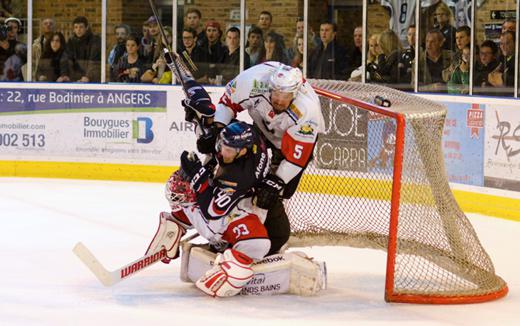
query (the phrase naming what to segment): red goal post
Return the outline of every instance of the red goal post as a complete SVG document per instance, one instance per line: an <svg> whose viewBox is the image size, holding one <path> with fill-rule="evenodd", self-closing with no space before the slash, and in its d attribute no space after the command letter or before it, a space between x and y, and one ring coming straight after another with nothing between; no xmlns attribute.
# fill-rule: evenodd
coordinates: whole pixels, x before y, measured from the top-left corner
<svg viewBox="0 0 520 326"><path fill-rule="evenodd" d="M357 247L381 249L387 251L385 301L396 302L444 304L485 302L503 297L508 293L507 285L495 272L491 259L483 248L471 224L456 202L449 187L441 144L446 108L438 103L384 86L331 80L309 80L320 97L326 124L325 132L319 136L313 159L303 176L297 193L286 203L292 231L290 244L294 246L327 245L345 245ZM382 107L372 103L377 96L390 101L391 107Z"/></svg>

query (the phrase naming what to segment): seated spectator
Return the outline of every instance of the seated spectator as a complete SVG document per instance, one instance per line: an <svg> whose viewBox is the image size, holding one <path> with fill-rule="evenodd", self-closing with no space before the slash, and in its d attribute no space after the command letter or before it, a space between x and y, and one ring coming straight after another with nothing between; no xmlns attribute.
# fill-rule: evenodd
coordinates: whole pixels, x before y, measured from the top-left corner
<svg viewBox="0 0 520 326"><path fill-rule="evenodd" d="M402 49L401 43L398 35L392 30L388 29L381 33L378 38L377 42L379 50L379 54L377 60L376 67L371 80L382 83L389 83L393 84L399 82L400 78L399 73L399 60Z"/></svg>
<svg viewBox="0 0 520 326"><path fill-rule="evenodd" d="M32 48L32 66L33 80L38 81L38 72L39 60L42 54L44 47L45 43L48 42L55 31L55 23L54 19L50 18L44 18L40 24L40 36L33 41ZM62 45L65 46L65 43Z"/></svg>
<svg viewBox="0 0 520 326"><path fill-rule="evenodd" d="M7 34L5 39L0 41L0 76L4 76L5 80L14 80L22 76L20 80L24 80L22 68L25 64L27 59L26 53L27 53L26 45L18 41L18 33L21 27L21 22L18 18L10 17L6 19L4 23L8 28ZM9 67L17 70L11 71L8 76L4 71L4 68L8 59L14 55L14 57L10 60ZM23 60L20 66L18 63L20 59Z"/></svg>
<svg viewBox="0 0 520 326"><path fill-rule="evenodd" d="M282 40L280 37L280 35L274 32L269 32L264 40L264 47L262 48L262 52L260 62L272 61L276 61L281 62L288 65L288 60L286 56L285 51Z"/></svg>
<svg viewBox="0 0 520 326"><path fill-rule="evenodd" d="M456 51L453 53L450 66L447 69L443 71L443 77L444 81L448 81L455 70L460 64L461 59L463 50L466 46L470 46L471 40L470 36L471 32L469 26L462 26L458 28L457 27L455 41L456 39Z"/></svg>
<svg viewBox="0 0 520 326"><path fill-rule="evenodd" d="M251 66L255 65L259 63L263 45L263 37L262 30L255 26L253 26L249 29L247 41L247 45L245 51L249 55L250 61Z"/></svg>
<svg viewBox="0 0 520 326"><path fill-rule="evenodd" d="M22 66L26 63L27 57L27 49L24 43L19 43L15 45L15 50L14 54L9 57L5 62L3 68L3 74L1 77L1 81L15 82L24 81L24 77L22 73Z"/></svg>
<svg viewBox="0 0 520 326"><path fill-rule="evenodd" d="M122 57L117 65L117 69L118 73L116 80L117 82L128 83L141 83L141 77L148 67L147 62L140 56L139 52L140 42L139 38L135 35L130 35L126 42L126 54Z"/></svg>
<svg viewBox="0 0 520 326"><path fill-rule="evenodd" d="M108 63L110 67L110 81L115 81L117 73L115 70L115 68L121 57L125 54L126 50L126 41L131 31L129 26L125 24L120 24L115 26L114 30L116 38L116 44L112 48L109 53L108 58Z"/></svg>
<svg viewBox="0 0 520 326"><path fill-rule="evenodd" d="M39 65L37 68L37 81L55 82L71 82L69 75L70 62L64 48L66 45L64 35L60 32L55 32L50 36L48 41L45 43L41 57L39 61Z"/></svg>
<svg viewBox="0 0 520 326"><path fill-rule="evenodd" d="M370 36L368 42L367 62L366 66L367 72L367 80L371 80L370 75L370 71L376 69L373 67L377 65L377 59L380 53L380 50L378 44L379 32ZM349 80L351 81L362 82L362 68L361 66L351 72Z"/></svg>
<svg viewBox="0 0 520 326"><path fill-rule="evenodd" d="M405 90L410 89L414 89L411 87L412 79L412 72L414 69L413 64L415 56L415 44L416 26L412 24L408 27L407 32L407 42L410 46L402 52L400 56L399 63L399 68L400 84L399 88Z"/></svg>
<svg viewBox="0 0 520 326"><path fill-rule="evenodd" d="M491 85L495 87L514 87L515 63L515 33L508 31L505 32L500 35L500 44L501 56L499 60L499 64L494 71L491 72L488 76L488 80ZM513 91L508 89L504 95L509 95Z"/></svg>
<svg viewBox="0 0 520 326"><path fill-rule="evenodd" d="M469 94L469 84L470 78L469 74L470 64L470 47L471 46L467 45L462 49L462 53L458 64L454 70L449 80L448 85L448 92L451 94Z"/></svg>
<svg viewBox="0 0 520 326"><path fill-rule="evenodd" d="M224 59L225 52L225 48L221 42L222 31L221 28L220 23L214 20L210 20L206 22L205 34L207 38L201 47L207 54L208 72L208 78L214 78L217 74L217 64L221 63Z"/></svg>
<svg viewBox="0 0 520 326"><path fill-rule="evenodd" d="M259 16L257 26L258 27L262 30L264 40L267 36L267 34L271 33L275 33L273 29L272 28L273 18L272 14L268 11L262 11ZM282 42L284 42L283 36L280 34L276 33L279 37Z"/></svg>
<svg viewBox="0 0 520 326"><path fill-rule="evenodd" d="M145 27L143 26L144 35L141 39L140 44L140 56L146 63L151 65L161 55L162 47L160 44L160 37L159 26L157 20L155 16L150 16L144 23Z"/></svg>
<svg viewBox="0 0 520 326"><path fill-rule="evenodd" d="M223 78L223 84L225 84L237 76L240 71L240 31L237 27L232 27L227 30L225 42L226 42L226 48L224 58L220 67L219 71ZM244 65L244 70L250 67L249 55L245 52Z"/></svg>
<svg viewBox="0 0 520 326"><path fill-rule="evenodd" d="M508 18L503 22L501 32L503 33L507 31L513 32L516 33L516 20L513 18Z"/></svg>
<svg viewBox="0 0 520 326"><path fill-rule="evenodd" d="M304 49L304 39L302 34L301 36L297 37L293 40L293 44L292 49L293 57L288 59L291 65L291 66L300 68L303 72ZM314 44L311 35L308 35L307 42L307 53L312 53L314 50Z"/></svg>
<svg viewBox="0 0 520 326"><path fill-rule="evenodd" d="M353 47L348 50L347 55L348 64L346 73L348 77L352 76L352 72L360 67L362 63L362 53L363 31L363 26L356 26L353 32ZM359 72L359 80L361 80L361 72ZM321 32L320 35L321 37Z"/></svg>
<svg viewBox="0 0 520 326"><path fill-rule="evenodd" d="M450 65L451 61L451 51L443 49L442 45L444 41L444 38L441 32L437 30L431 30L426 34L425 47L425 51L419 51L419 77L418 77L420 85L425 85L425 87L421 87L422 91L436 92L441 91L446 89L445 82L442 77L442 71ZM415 79L413 76L412 81Z"/></svg>
<svg viewBox="0 0 520 326"><path fill-rule="evenodd" d="M184 28L182 35L182 46L179 47L178 52L185 64L190 70L197 82L202 83L207 83L208 81L207 75L208 67L207 63L208 61L208 54L198 45L197 40L197 34L195 30L191 28Z"/></svg>
<svg viewBox="0 0 520 326"><path fill-rule="evenodd" d="M98 36L93 34L90 28L87 18L82 16L78 16L73 21L73 34L69 39L66 46L67 54L72 64L70 74L71 81L84 82L100 82L101 46L101 40Z"/></svg>
<svg viewBox="0 0 520 326"><path fill-rule="evenodd" d="M453 51L456 49L455 40L455 35L456 31L454 25L454 20L452 12L448 6L444 2L440 2L436 7L434 15L436 22L435 26L442 34L444 38L443 49Z"/></svg>
<svg viewBox="0 0 520 326"><path fill-rule="evenodd" d="M344 80L347 78L347 72L349 64L345 48L336 41L337 25L331 22L325 22L320 25L320 32L321 44L314 50L309 59L308 75L310 78Z"/></svg>
<svg viewBox="0 0 520 326"><path fill-rule="evenodd" d="M488 80L488 74L495 70L498 65L499 64L497 60L498 48L495 42L490 40L486 40L481 44L479 52L478 59L475 66L473 78L474 93L484 90L479 90L480 87L487 87L492 86Z"/></svg>
<svg viewBox="0 0 520 326"><path fill-rule="evenodd" d="M202 16L201 11L195 8L190 8L186 10L184 17L184 25L183 30L187 28L191 28L191 29L195 30L197 39L198 42L202 42L198 45L203 44L205 36L205 32L204 29L201 24ZM183 42L178 42L179 45Z"/></svg>

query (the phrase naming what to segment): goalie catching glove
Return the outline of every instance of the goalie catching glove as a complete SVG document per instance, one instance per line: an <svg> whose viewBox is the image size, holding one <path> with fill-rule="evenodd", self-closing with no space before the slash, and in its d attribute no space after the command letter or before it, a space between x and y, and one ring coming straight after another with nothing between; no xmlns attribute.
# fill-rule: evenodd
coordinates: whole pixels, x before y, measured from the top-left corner
<svg viewBox="0 0 520 326"><path fill-rule="evenodd" d="M258 188L256 198L256 206L260 208L269 210L273 207L279 198L285 186L285 182L280 178L276 175L272 174L268 174L266 178L262 180L262 185Z"/></svg>

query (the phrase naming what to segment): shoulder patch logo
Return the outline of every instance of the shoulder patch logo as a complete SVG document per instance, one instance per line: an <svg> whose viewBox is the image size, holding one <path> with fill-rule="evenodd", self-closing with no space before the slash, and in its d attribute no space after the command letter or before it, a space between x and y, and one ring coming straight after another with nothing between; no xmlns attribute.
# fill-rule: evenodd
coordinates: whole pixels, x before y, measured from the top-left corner
<svg viewBox="0 0 520 326"><path fill-rule="evenodd" d="M297 116L297 119L300 119L303 115L299 109L298 109L294 103L291 103L290 107L289 107L292 112Z"/></svg>
<svg viewBox="0 0 520 326"><path fill-rule="evenodd" d="M305 135L310 135L314 133L314 129L312 128L310 124L303 124L298 132L299 133Z"/></svg>

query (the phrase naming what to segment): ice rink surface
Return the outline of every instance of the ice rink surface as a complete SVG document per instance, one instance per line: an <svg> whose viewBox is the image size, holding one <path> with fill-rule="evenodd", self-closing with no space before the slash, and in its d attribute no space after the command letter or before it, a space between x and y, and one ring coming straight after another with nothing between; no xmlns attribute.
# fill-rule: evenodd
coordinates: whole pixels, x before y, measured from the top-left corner
<svg viewBox="0 0 520 326"><path fill-rule="evenodd" d="M303 248L308 254L326 262L328 269L328 289L315 297L301 297L290 295L259 297L244 296L225 299L214 299L205 296L191 284L181 282L179 278L180 260L166 265L159 263L129 279L109 288L103 287L93 275L71 252L75 242L83 241L110 271L142 256L157 227L159 211L168 209L163 193L163 185L147 183L36 179L0 178L0 325L235 325L436 325L520 325L520 223L471 214L469 216L483 245L493 260L497 273L508 282L510 293L502 300L481 304L440 306L400 304L388 304L383 299L385 255L382 251L336 247Z"/></svg>

